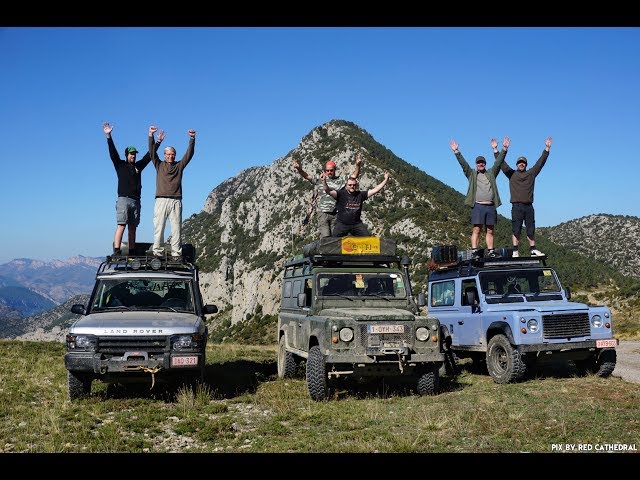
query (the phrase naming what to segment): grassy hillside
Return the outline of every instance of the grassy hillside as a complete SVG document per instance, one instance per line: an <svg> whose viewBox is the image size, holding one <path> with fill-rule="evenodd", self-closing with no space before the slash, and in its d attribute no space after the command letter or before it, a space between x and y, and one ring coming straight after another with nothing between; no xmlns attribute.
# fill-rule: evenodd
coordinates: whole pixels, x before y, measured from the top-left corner
<svg viewBox="0 0 640 480"><path fill-rule="evenodd" d="M62 343L0 341L0 362L12 368L0 368L0 453L256 453L512 453L525 452L554 453L553 444L622 445L640 447L640 386L616 378L576 377L570 367L547 366L517 385L496 385L488 376L465 371L457 378L443 378L439 396L419 397L404 386L385 383L356 386L349 390L339 390L332 401L317 403L309 399L303 379L277 380L275 347L216 345L209 346L205 383L194 390L123 387L108 388L94 381L92 396L72 403L68 402Z"/></svg>

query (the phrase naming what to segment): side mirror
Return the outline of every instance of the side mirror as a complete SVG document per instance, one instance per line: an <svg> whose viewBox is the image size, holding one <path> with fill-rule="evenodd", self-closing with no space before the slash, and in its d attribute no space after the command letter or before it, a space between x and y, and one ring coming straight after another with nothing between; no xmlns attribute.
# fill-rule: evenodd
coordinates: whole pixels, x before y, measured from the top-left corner
<svg viewBox="0 0 640 480"><path fill-rule="evenodd" d="M218 309L216 305L210 304L208 304L204 306L203 310L204 314L210 314L217 313L218 311Z"/></svg>
<svg viewBox="0 0 640 480"><path fill-rule="evenodd" d="M569 286L568 285L565 289L565 293L567 300L570 300L571 298L571 291Z"/></svg>
<svg viewBox="0 0 640 480"><path fill-rule="evenodd" d="M85 315L86 311L84 305L80 304L75 304L70 308L71 312L76 314Z"/></svg>
<svg viewBox="0 0 640 480"><path fill-rule="evenodd" d="M426 297L424 293L425 292L420 292L417 297L416 302L416 303L418 307L422 307L426 305Z"/></svg>
<svg viewBox="0 0 640 480"><path fill-rule="evenodd" d="M304 293L298 293L297 298L297 306L302 308L303 307L305 306L306 300L306 294Z"/></svg>

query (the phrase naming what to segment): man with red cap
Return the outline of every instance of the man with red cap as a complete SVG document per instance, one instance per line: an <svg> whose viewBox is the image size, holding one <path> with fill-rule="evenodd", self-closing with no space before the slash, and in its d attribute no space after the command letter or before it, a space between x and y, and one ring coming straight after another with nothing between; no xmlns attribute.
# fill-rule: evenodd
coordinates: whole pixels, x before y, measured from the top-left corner
<svg viewBox="0 0 640 480"><path fill-rule="evenodd" d="M314 200L317 196L317 224L320 238L325 237L330 237L335 226L337 213L336 206L336 200L331 196L325 192L322 179L326 179L327 184L331 190L340 190L345 186L349 177L357 178L359 174L362 162L362 157L361 152L357 152L354 171L351 175L339 176L336 175L336 163L332 161L326 161L324 172L318 176L312 176L302 169L297 159L294 159L293 166L303 178L307 180L315 186L318 185L318 190L314 192Z"/></svg>
<svg viewBox="0 0 640 480"><path fill-rule="evenodd" d="M464 204L471 208L471 222L473 226L472 230L471 241L472 252L477 256L478 250L480 232L484 226L486 229L485 238L489 257L496 257L498 253L494 252L494 228L497 222L497 208L502 204L497 189L496 178L500 171L500 166L506 155L509 143L508 138L504 139L503 148L492 167L487 170L485 157L479 155L476 159L476 170L472 169L462 155L455 140L450 140L450 145L469 183Z"/></svg>
<svg viewBox="0 0 640 480"><path fill-rule="evenodd" d="M523 156L519 157L516 162L517 171L513 169L504 161L500 167L509 180L512 208L511 212L512 218L512 240L514 251L512 256L519 257L518 249L523 223L526 227L526 232L530 248L530 256L544 256L544 253L537 249L535 243L535 214L533 204L534 195L535 179L545 164L549 155L552 138L548 137L545 142L545 147L540 157L531 169L527 170L527 159ZM492 138L491 143L494 152L494 156L498 157L497 141Z"/></svg>

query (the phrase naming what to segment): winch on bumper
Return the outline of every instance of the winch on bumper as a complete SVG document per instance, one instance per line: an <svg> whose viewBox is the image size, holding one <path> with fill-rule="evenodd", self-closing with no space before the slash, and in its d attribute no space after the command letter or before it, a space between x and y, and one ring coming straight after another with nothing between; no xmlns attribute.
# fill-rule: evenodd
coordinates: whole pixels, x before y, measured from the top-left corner
<svg viewBox="0 0 640 480"><path fill-rule="evenodd" d="M192 368L200 366L204 360L202 353L193 353L186 355L174 355L167 353L151 356L146 352L126 352L121 356L104 357L101 353L75 353L65 355L65 367L69 370L84 372L92 372L98 374L132 372L138 371L153 372L176 369Z"/></svg>

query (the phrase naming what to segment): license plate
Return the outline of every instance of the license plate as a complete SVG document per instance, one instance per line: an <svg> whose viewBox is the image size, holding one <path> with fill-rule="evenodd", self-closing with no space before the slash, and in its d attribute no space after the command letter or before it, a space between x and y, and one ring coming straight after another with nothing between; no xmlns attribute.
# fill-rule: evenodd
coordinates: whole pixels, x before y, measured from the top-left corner
<svg viewBox="0 0 640 480"><path fill-rule="evenodd" d="M180 356L178 357L172 357L171 362L171 367L178 366L194 366L198 365L198 356Z"/></svg>
<svg viewBox="0 0 640 480"><path fill-rule="evenodd" d="M404 325L368 325L368 332L371 334L377 334L398 333L404 333Z"/></svg>
<svg viewBox="0 0 640 480"><path fill-rule="evenodd" d="M618 343L617 339L603 339L599 340L596 340L596 347L599 348L603 348L616 347Z"/></svg>

